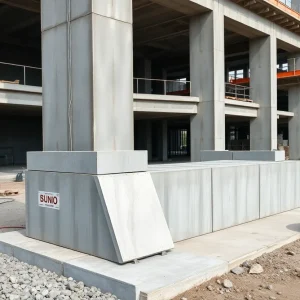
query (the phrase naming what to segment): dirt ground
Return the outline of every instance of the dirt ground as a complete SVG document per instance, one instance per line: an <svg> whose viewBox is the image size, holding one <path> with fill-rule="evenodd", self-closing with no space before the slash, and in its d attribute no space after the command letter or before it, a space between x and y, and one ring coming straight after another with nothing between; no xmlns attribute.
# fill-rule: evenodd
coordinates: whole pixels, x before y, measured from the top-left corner
<svg viewBox="0 0 300 300"><path fill-rule="evenodd" d="M214 279L200 286L196 287L180 296L174 300L189 300L193 299L202 300L224 300L222 299L243 300L277 299L300 300L300 239L296 242L288 245L269 254L266 254L255 260L247 262L250 266L257 263L263 267L264 271L260 274L249 274L249 268L245 267L245 273L238 275L231 273ZM223 288L223 283L225 279L231 280L233 287L229 289Z"/></svg>
<svg viewBox="0 0 300 300"><path fill-rule="evenodd" d="M0 190L18 190L19 194L18 195L10 196L0 197L0 200L8 199L13 201L0 204L0 233L16 230L17 229L11 228L2 228L5 227L12 227L14 226L21 227L25 226L25 186L24 182L19 183L17 182L0 182Z"/></svg>

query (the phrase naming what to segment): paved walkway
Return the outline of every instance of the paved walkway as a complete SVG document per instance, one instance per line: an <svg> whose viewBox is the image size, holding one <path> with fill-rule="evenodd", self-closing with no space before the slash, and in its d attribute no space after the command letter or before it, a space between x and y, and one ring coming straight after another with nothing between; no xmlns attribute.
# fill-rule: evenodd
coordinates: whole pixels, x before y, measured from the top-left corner
<svg viewBox="0 0 300 300"><path fill-rule="evenodd" d="M113 293L125 300L141 299L154 300L162 300L169 299L216 276L222 275L245 260L250 260L296 240L300 238L300 208L285 213L238 226L196 238L177 243L175 249L165 256L156 256L142 260L137 264L118 265L98 258L27 238L22 232L12 232L0 234L0 251L14 256L26 262L84 282L88 285L94 285L102 289Z"/></svg>

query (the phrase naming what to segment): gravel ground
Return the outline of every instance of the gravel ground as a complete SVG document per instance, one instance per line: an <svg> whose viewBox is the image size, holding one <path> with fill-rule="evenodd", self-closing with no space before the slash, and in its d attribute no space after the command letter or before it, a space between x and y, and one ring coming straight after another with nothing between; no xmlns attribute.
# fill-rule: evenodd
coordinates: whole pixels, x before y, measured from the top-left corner
<svg viewBox="0 0 300 300"><path fill-rule="evenodd" d="M116 300L117 297L108 293L104 294L98 289L94 287L86 287L83 282L77 282L70 278L60 276L45 269L41 270L34 266L31 266L16 259L0 253L0 299L19 300L48 300L52 299L63 300L94 300L98 299L105 300Z"/></svg>
<svg viewBox="0 0 300 300"><path fill-rule="evenodd" d="M216 278L204 284L194 288L180 296L174 298L177 300L240 300L300 300L300 240L273 252L262 256L253 261L246 262L237 269L238 273L241 272L243 273L238 275L231 273L227 274L221 277ZM250 270L255 267L259 274L251 274Z"/></svg>

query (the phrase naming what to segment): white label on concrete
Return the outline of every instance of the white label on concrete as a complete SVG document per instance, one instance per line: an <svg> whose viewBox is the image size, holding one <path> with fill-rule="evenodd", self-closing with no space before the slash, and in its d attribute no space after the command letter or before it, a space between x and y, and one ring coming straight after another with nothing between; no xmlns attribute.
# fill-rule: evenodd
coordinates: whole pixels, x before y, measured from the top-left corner
<svg viewBox="0 0 300 300"><path fill-rule="evenodd" d="M39 191L38 196L39 200L39 206L58 210L60 209L60 197L58 193L54 193L50 192Z"/></svg>

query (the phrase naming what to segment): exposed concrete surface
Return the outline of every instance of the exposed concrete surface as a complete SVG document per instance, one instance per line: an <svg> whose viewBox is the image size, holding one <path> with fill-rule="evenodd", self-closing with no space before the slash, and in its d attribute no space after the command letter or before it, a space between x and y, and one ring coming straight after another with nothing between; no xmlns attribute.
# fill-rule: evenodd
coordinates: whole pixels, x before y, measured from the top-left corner
<svg viewBox="0 0 300 300"><path fill-rule="evenodd" d="M300 209L298 209L274 216L203 236L177 243L175 249L166 256L156 256L141 260L139 264L128 264L121 266L107 261L25 237L22 232L5 233L0 235L0 252L12 255L26 262L55 271L68 277L70 276L77 280L82 280L88 285L95 285L101 288L104 292L110 291L125 300L138 299L141 294L141 299L169 299L215 276L223 274L243 261L256 258L264 253L270 252L282 246L300 238Z"/></svg>
<svg viewBox="0 0 300 300"><path fill-rule="evenodd" d="M253 259L265 253L270 252L284 245L294 241L300 238L300 208L287 212L234 227L185 241L176 243L176 251L188 251L198 255L204 255L208 257L218 258L227 261L229 265L229 269L239 265L242 261Z"/></svg>

